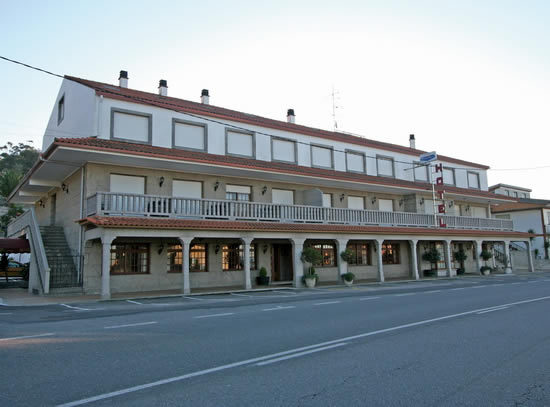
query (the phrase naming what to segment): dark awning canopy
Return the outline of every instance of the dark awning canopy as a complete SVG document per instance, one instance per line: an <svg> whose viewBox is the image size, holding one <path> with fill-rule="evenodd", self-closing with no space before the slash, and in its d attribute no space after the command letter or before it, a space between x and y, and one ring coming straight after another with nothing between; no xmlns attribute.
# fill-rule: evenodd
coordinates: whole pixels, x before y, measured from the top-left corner
<svg viewBox="0 0 550 407"><path fill-rule="evenodd" d="M23 238L0 238L0 253L30 253L30 248L28 240Z"/></svg>

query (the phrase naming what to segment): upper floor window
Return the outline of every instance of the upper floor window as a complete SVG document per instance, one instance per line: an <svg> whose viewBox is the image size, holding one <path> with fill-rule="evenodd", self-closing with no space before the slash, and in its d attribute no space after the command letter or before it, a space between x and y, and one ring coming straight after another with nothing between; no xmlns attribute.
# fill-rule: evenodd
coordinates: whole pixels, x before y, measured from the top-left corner
<svg viewBox="0 0 550 407"><path fill-rule="evenodd" d="M455 185L455 178L454 169L450 168L447 168L443 167L443 183L447 185Z"/></svg>
<svg viewBox="0 0 550 407"><path fill-rule="evenodd" d="M64 118L65 107L64 94L60 99L58 103L58 108L57 123L58 125L62 122Z"/></svg>
<svg viewBox="0 0 550 407"><path fill-rule="evenodd" d="M251 201L251 186L230 185L226 185L226 199L229 200L247 201Z"/></svg>
<svg viewBox="0 0 550 407"><path fill-rule="evenodd" d="M518 192L517 191L513 191L514 197L517 198L518 198Z"/></svg>
<svg viewBox="0 0 550 407"><path fill-rule="evenodd" d="M395 176L394 165L394 160L390 157L378 156L376 157L377 165L377 174L380 176L384 176L393 177Z"/></svg>
<svg viewBox="0 0 550 407"><path fill-rule="evenodd" d="M231 155L247 157L255 157L255 146L254 133L250 132L241 131L233 130L226 129L226 154Z"/></svg>
<svg viewBox="0 0 550 407"><path fill-rule="evenodd" d="M290 190L274 189L272 189L272 203L278 204L282 204L293 205L294 203L294 191Z"/></svg>
<svg viewBox="0 0 550 407"><path fill-rule="evenodd" d="M296 155L296 149L297 151L296 142L292 140L276 137L271 137L272 159L274 161L279 161L295 163L297 162Z"/></svg>
<svg viewBox="0 0 550 407"><path fill-rule="evenodd" d="M348 208L351 209L358 209L363 210L364 208L364 197L354 196L348 196Z"/></svg>
<svg viewBox="0 0 550 407"><path fill-rule="evenodd" d="M346 153L346 167L347 171L365 173L365 155L362 153L349 150Z"/></svg>
<svg viewBox="0 0 550 407"><path fill-rule="evenodd" d="M151 144L152 138L152 115L144 113L113 108L111 111L111 139L134 142Z"/></svg>
<svg viewBox="0 0 550 407"><path fill-rule="evenodd" d="M110 174L110 192L122 193L137 194L145 195L145 182L146 178L142 176L134 176L114 174Z"/></svg>
<svg viewBox="0 0 550 407"><path fill-rule="evenodd" d="M325 207L329 208L332 207L332 194L328 193L323 193L322 196L322 206Z"/></svg>
<svg viewBox="0 0 550 407"><path fill-rule="evenodd" d="M202 198L202 182L198 181L173 180L172 187L172 196L177 197L189 198L200 199Z"/></svg>
<svg viewBox="0 0 550 407"><path fill-rule="evenodd" d="M422 164L418 162L414 162L413 164L414 168L414 177L415 181L419 181L428 182L429 180L429 174L428 176L429 167L428 165Z"/></svg>
<svg viewBox="0 0 550 407"><path fill-rule="evenodd" d="M313 167L329 168L333 168L333 152L332 148L323 146L315 145L311 145L311 163Z"/></svg>
<svg viewBox="0 0 550 407"><path fill-rule="evenodd" d="M393 210L393 200L389 199L378 199L379 211L383 211L392 212Z"/></svg>
<svg viewBox="0 0 550 407"><path fill-rule="evenodd" d="M479 189L480 188L479 175L477 172L469 172L467 173L468 179L468 187L471 188Z"/></svg>
<svg viewBox="0 0 550 407"><path fill-rule="evenodd" d="M179 148L192 150L205 151L207 150L207 128L206 124L185 121L176 119L173 119L172 124L172 146L175 148Z"/></svg>

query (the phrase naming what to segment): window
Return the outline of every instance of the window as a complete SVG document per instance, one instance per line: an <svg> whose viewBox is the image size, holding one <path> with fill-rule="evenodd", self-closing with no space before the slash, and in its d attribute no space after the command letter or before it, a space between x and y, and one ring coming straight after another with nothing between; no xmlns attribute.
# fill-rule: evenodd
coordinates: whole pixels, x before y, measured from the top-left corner
<svg viewBox="0 0 550 407"><path fill-rule="evenodd" d="M230 185L226 185L226 200L248 201L252 200L251 199L251 187L247 186Z"/></svg>
<svg viewBox="0 0 550 407"><path fill-rule="evenodd" d="M471 188L480 189L479 174L475 172L469 172L467 173L468 179L468 187Z"/></svg>
<svg viewBox="0 0 550 407"><path fill-rule="evenodd" d="M226 129L226 155L232 155L248 157L254 157L254 137L253 133L241 132Z"/></svg>
<svg viewBox="0 0 550 407"><path fill-rule="evenodd" d="M202 198L202 182L198 181L192 181L174 180L172 186L172 196L177 197L189 198L200 199Z"/></svg>
<svg viewBox="0 0 550 407"><path fill-rule="evenodd" d="M505 190L507 196L510 196L510 191L509 190Z"/></svg>
<svg viewBox="0 0 550 407"><path fill-rule="evenodd" d="M364 208L364 197L352 196L348 196L348 208L351 209L358 209L363 210Z"/></svg>
<svg viewBox="0 0 550 407"><path fill-rule="evenodd" d="M293 205L294 203L294 191L290 190L272 189L272 203L278 204L282 204Z"/></svg>
<svg viewBox="0 0 550 407"><path fill-rule="evenodd" d="M443 167L443 183L447 185L455 185L455 182L454 169L450 168L447 168Z"/></svg>
<svg viewBox="0 0 550 407"><path fill-rule="evenodd" d="M328 147L321 146L315 145L311 145L311 164L313 167L332 168L333 166L333 152L332 148Z"/></svg>
<svg viewBox="0 0 550 407"><path fill-rule="evenodd" d="M190 272L207 272L207 244L192 244L190 247L190 253L189 266ZM167 250L168 272L171 273L181 273L182 269L182 247L179 243L175 245L170 245Z"/></svg>
<svg viewBox="0 0 550 407"><path fill-rule="evenodd" d="M205 151L207 150L207 125L200 123L196 123L173 119L172 124L172 146L175 148L179 148L192 150Z"/></svg>
<svg viewBox="0 0 550 407"><path fill-rule="evenodd" d="M111 253L110 274L145 274L149 273L149 257L150 245L148 244L119 243L111 245Z"/></svg>
<svg viewBox="0 0 550 407"><path fill-rule="evenodd" d="M393 158L389 157L377 156L377 173L379 176L383 176L394 177L394 162Z"/></svg>
<svg viewBox="0 0 550 407"><path fill-rule="evenodd" d="M378 199L378 201L379 211L383 211L392 212L393 210L393 200L385 199Z"/></svg>
<svg viewBox="0 0 550 407"><path fill-rule="evenodd" d="M517 191L513 191L514 197L517 198L518 198L518 192Z"/></svg>
<svg viewBox="0 0 550 407"><path fill-rule="evenodd" d="M275 137L271 137L272 157L272 161L281 161L295 163L297 162L296 157L296 142L293 140L284 139Z"/></svg>
<svg viewBox="0 0 550 407"><path fill-rule="evenodd" d="M152 115L143 113L116 109L111 109L111 139L115 139L134 142L151 144L152 126Z"/></svg>
<svg viewBox="0 0 550 407"><path fill-rule="evenodd" d="M350 261L348 261L348 265L371 265L371 256L370 247L368 243L353 243L347 245L347 249L352 253L352 257Z"/></svg>
<svg viewBox="0 0 550 407"><path fill-rule="evenodd" d="M243 256L244 248L242 244L236 243L238 244L230 244L222 246L222 271L230 271L243 270L244 268ZM250 244L250 270L257 270L257 255L256 244Z"/></svg>
<svg viewBox="0 0 550 407"><path fill-rule="evenodd" d="M522 193L522 197L524 198L528 198L528 194L526 193Z"/></svg>
<svg viewBox="0 0 550 407"><path fill-rule="evenodd" d="M391 243L382 244L382 258L383 264L400 264L400 248L399 244Z"/></svg>
<svg viewBox="0 0 550 407"><path fill-rule="evenodd" d="M332 207L332 194L328 193L323 193L322 196L322 206L325 207L329 208Z"/></svg>
<svg viewBox="0 0 550 407"><path fill-rule="evenodd" d="M414 168L414 177L415 181L419 181L428 182L429 180L429 176L428 172L429 170L429 166L418 162L414 162L413 164Z"/></svg>
<svg viewBox="0 0 550 407"><path fill-rule="evenodd" d="M64 117L65 108L64 95L60 98L60 99L58 103L58 116L57 125L58 125L63 121Z"/></svg>
<svg viewBox="0 0 550 407"><path fill-rule="evenodd" d="M347 171L365 173L365 156L363 153L351 151L346 151L346 165Z"/></svg>
<svg viewBox="0 0 550 407"><path fill-rule="evenodd" d="M336 266L335 245L331 243L321 243L317 244L313 244L311 247L321 253L322 257L321 263L317 264L314 264L314 266L327 267L331 267Z"/></svg>
<svg viewBox="0 0 550 407"><path fill-rule="evenodd" d="M120 175L116 174L110 174L110 192L122 193L139 194L145 194L145 177L139 176Z"/></svg>
<svg viewBox="0 0 550 407"><path fill-rule="evenodd" d="M472 206L471 208L472 212L472 216L478 218L486 218L487 216L487 209L484 207L478 207Z"/></svg>

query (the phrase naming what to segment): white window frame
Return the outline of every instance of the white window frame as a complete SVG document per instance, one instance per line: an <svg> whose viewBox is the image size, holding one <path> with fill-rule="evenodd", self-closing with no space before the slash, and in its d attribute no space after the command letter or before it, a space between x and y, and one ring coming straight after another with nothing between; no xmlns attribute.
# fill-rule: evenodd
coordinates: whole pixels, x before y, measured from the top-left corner
<svg viewBox="0 0 550 407"><path fill-rule="evenodd" d="M395 178L395 162L393 157L389 156L379 155L377 153L376 158L377 176L379 176L391 178ZM380 174L379 165L379 160L386 160L391 161L392 173L391 175L384 174Z"/></svg>
<svg viewBox="0 0 550 407"><path fill-rule="evenodd" d="M173 118L172 121L172 148L180 149L184 150L197 151L207 152L208 148L208 129L207 124L198 122L184 120ZM176 145L176 128L177 124L181 124L190 126L203 127L203 149Z"/></svg>
<svg viewBox="0 0 550 407"><path fill-rule="evenodd" d="M147 194L147 178L144 176L128 174L114 173L110 173L109 176L109 190L110 192L119 193L124 193L141 195L142 193L143 195ZM119 192L113 191L112 184L113 184L112 180L112 176L119 177L139 178L143 179L143 193L137 192Z"/></svg>
<svg viewBox="0 0 550 407"><path fill-rule="evenodd" d="M478 172L468 171L467 173L467 177L468 187L474 189L480 189L480 176ZM470 185L470 175L475 175L477 178L477 187L473 186Z"/></svg>
<svg viewBox="0 0 550 407"><path fill-rule="evenodd" d="M363 196L349 196L348 194L347 201L347 205L348 209L360 210L364 210L365 208L365 197ZM350 199L351 197L353 202L354 201L356 197L357 198L361 199L363 203L362 208L350 208Z"/></svg>
<svg viewBox="0 0 550 407"><path fill-rule="evenodd" d="M284 189L276 188L272 188L271 193L272 191L272 203L276 204L287 205L294 205L295 203L295 191L293 190ZM273 202L273 196L274 191L280 191L291 192L292 194L292 203L277 203Z"/></svg>
<svg viewBox="0 0 550 407"><path fill-rule="evenodd" d="M322 206L324 207L331 208L333 205L332 201L333 195L332 193L322 193ZM325 198L328 197L329 205L325 205Z"/></svg>
<svg viewBox="0 0 550 407"><path fill-rule="evenodd" d="M173 179L172 184L172 195L173 197L177 197L193 199L202 199L204 195L204 185L202 181L191 180L179 179ZM195 183L200 184L201 197L197 198L191 197L187 197L180 195L175 195L174 192L174 184L179 183L177 182L182 182Z"/></svg>

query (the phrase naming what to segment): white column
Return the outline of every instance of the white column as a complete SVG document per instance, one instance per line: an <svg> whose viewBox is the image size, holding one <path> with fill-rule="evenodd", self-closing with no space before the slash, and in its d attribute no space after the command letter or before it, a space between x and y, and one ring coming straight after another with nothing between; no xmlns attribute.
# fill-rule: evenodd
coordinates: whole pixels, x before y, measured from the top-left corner
<svg viewBox="0 0 550 407"><path fill-rule="evenodd" d="M348 272L348 263L341 258L340 254L344 251L345 251L347 247L348 239L338 239L337 242L337 251L336 256L337 254L338 274L338 278L337 282L339 283L343 283L342 275Z"/></svg>
<svg viewBox="0 0 550 407"><path fill-rule="evenodd" d="M244 267L244 286L246 290L250 290L252 288L251 283L250 260L250 246L253 239L251 238L242 238L243 245Z"/></svg>
<svg viewBox="0 0 550 407"><path fill-rule="evenodd" d="M382 251L382 245L384 241L383 239L381 240L375 240L375 244L377 255L377 260L378 274L379 282L383 282L385 281L384 276L383 266Z"/></svg>
<svg viewBox="0 0 550 407"><path fill-rule="evenodd" d="M456 275L456 273L452 268L451 241L449 240L444 240L445 259L447 270L447 275L448 277L452 277Z"/></svg>
<svg viewBox="0 0 550 407"><path fill-rule="evenodd" d="M527 243L527 252L528 262L529 272L535 272L533 259L532 252L532 245L530 240L529 240L525 243Z"/></svg>
<svg viewBox="0 0 550 407"><path fill-rule="evenodd" d="M409 241L411 253L411 258L412 276L413 276L415 280L419 280L418 265L417 252L417 248L418 240L411 240Z"/></svg>
<svg viewBox="0 0 550 407"><path fill-rule="evenodd" d="M481 273L482 261L481 257L482 245L483 241L479 240L478 240L474 242L475 244L476 256L477 272L480 273Z"/></svg>
<svg viewBox="0 0 550 407"><path fill-rule="evenodd" d="M111 249L111 245L115 237L109 235L105 235L101 238L102 244L102 263L101 286L101 299L106 300L111 299L110 283Z"/></svg>
<svg viewBox="0 0 550 407"><path fill-rule="evenodd" d="M512 272L511 264L510 247L510 243L509 241L505 241L503 242L504 246L504 251L507 263L505 266L504 272L507 274L511 274Z"/></svg>
<svg viewBox="0 0 550 407"><path fill-rule="evenodd" d="M191 290L190 285L190 266L189 262L190 254L190 245L193 238L185 237L180 237L179 240L182 247L182 285L181 289L183 294L190 294Z"/></svg>
<svg viewBox="0 0 550 407"><path fill-rule="evenodd" d="M304 266L301 257L303 249L303 245L306 239L292 239L293 257L293 263L294 285L295 288L300 288L302 285L302 277L304 273Z"/></svg>

